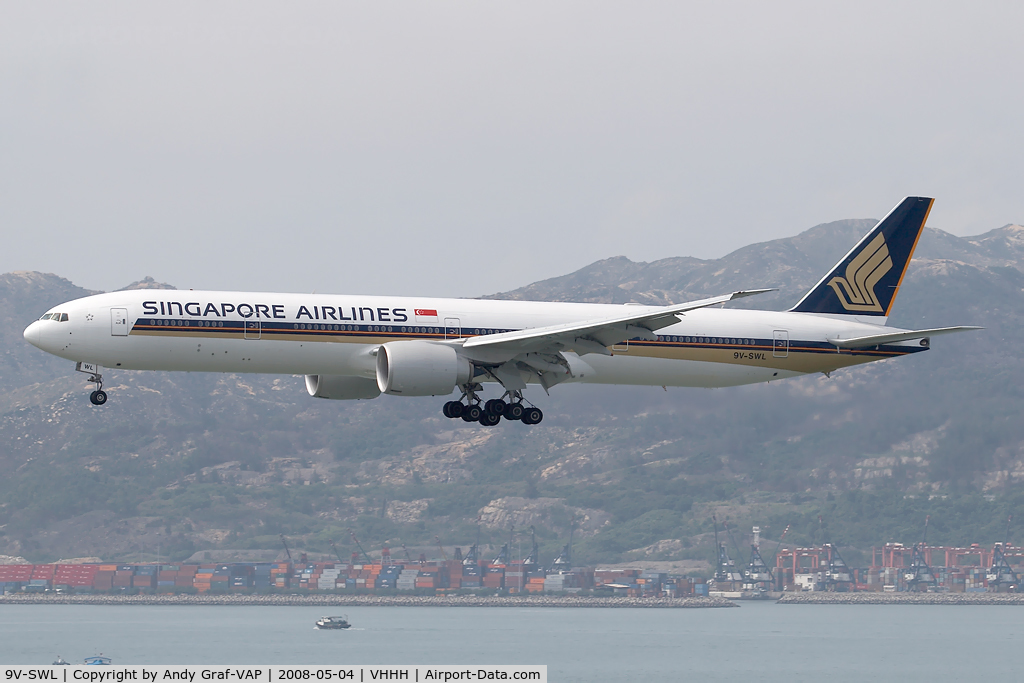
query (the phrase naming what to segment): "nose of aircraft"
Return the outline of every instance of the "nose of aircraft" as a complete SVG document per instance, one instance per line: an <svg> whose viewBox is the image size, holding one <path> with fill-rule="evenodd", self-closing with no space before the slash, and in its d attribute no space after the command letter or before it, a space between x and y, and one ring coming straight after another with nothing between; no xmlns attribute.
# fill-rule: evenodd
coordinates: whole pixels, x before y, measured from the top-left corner
<svg viewBox="0 0 1024 683"><path fill-rule="evenodd" d="M24 330L24 339L35 346L40 347L40 339L41 335L40 331L41 321L34 321Z"/></svg>

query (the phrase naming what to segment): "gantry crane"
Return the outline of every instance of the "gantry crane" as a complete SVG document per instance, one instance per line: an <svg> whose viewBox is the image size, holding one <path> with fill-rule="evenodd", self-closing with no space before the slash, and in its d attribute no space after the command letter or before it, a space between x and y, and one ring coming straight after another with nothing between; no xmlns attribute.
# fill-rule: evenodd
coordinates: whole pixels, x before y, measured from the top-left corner
<svg viewBox="0 0 1024 683"><path fill-rule="evenodd" d="M925 523L923 537L921 542L915 543L912 549L912 557L910 565L904 575L905 580L908 591L920 591L935 587L937 583L934 573L926 561L924 551L927 540L927 532L931 515L927 515Z"/></svg>
<svg viewBox="0 0 1024 683"><path fill-rule="evenodd" d="M739 545L728 526L728 521L727 519L723 521L723 527L729 539L732 543L737 552L737 557L738 561L742 564L742 552Z"/></svg>
<svg viewBox="0 0 1024 683"><path fill-rule="evenodd" d="M747 568L744 572L744 582L743 586L744 590L765 591L770 590L774 579L771 569L764 561L759 551L760 541L760 527L755 525L752 529L753 538L751 549L750 561Z"/></svg>
<svg viewBox="0 0 1024 683"><path fill-rule="evenodd" d="M784 538L790 529L791 524L787 524L783 532L780 536L775 552L772 559L771 565L775 566L777 563L778 555ZM784 590L785 577L783 576L777 580L776 590Z"/></svg>
<svg viewBox="0 0 1024 683"><path fill-rule="evenodd" d="M442 545L438 535L435 535L435 541L437 544L443 557L445 562L448 562L448 557Z"/></svg>
<svg viewBox="0 0 1024 683"><path fill-rule="evenodd" d="M345 562L342 558L340 552L336 546L335 542L333 540L329 542L332 548L340 563L345 564Z"/></svg>
<svg viewBox="0 0 1024 683"><path fill-rule="evenodd" d="M1005 549L1009 544L1009 530L1013 515L1009 515L1007 523L1004 543L996 543L993 550L992 559L992 565L987 574L988 583L990 588L994 587L997 592L1015 591L1019 585L1019 577L1012 568L1005 555Z"/></svg>
<svg viewBox="0 0 1024 683"><path fill-rule="evenodd" d="M536 567L539 563L539 547L536 540L535 532L535 528L532 524L530 528L531 536L531 551L529 555L523 563L524 567L529 566Z"/></svg>
<svg viewBox="0 0 1024 683"><path fill-rule="evenodd" d="M471 547L463 560L463 565L466 566L478 565L479 561L480 524L482 518L478 516L477 521L477 535L476 542Z"/></svg>
<svg viewBox="0 0 1024 683"><path fill-rule="evenodd" d="M841 556L837 547L832 542L823 542L822 547L826 550L828 566L825 576L825 584L826 590L834 592L849 592L855 584L852 572ZM819 527L822 539L826 538L821 515L819 515Z"/></svg>
<svg viewBox="0 0 1024 683"><path fill-rule="evenodd" d="M718 556L717 567L714 577L716 588L719 584L726 583L742 583L743 579L743 575L737 568L735 562L730 557L725 543L719 543L717 519L713 514L715 542Z"/></svg>
<svg viewBox="0 0 1024 683"><path fill-rule="evenodd" d="M492 565L507 565L510 561L511 546L514 538L514 533L515 525L514 522L511 526L509 541L502 547L497 557L492 561Z"/></svg>
<svg viewBox="0 0 1024 683"><path fill-rule="evenodd" d="M289 564L293 563L293 559L291 555L290 550L287 544L285 537L282 532L279 536L284 548Z"/></svg>
<svg viewBox="0 0 1024 683"><path fill-rule="evenodd" d="M351 539L354 544L362 554L365 559L365 564L373 564L373 563L370 557L363 548L357 538L352 529L348 529Z"/></svg>
<svg viewBox="0 0 1024 683"><path fill-rule="evenodd" d="M570 570L572 565L572 542L575 525L578 519L574 514L570 521L570 528L569 541L562 549L558 557L555 558L551 566L551 570L556 571L561 571L566 572Z"/></svg>

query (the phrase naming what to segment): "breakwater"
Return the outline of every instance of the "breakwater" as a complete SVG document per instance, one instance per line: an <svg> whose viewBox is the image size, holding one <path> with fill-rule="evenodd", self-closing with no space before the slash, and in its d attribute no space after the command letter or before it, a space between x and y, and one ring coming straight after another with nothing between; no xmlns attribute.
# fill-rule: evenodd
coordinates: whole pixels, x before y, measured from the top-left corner
<svg viewBox="0 0 1024 683"><path fill-rule="evenodd" d="M587 608L714 608L737 607L736 603L723 598L690 597L686 598L649 598L566 596L441 596L309 595L259 595L245 594L189 595L20 594L0 595L0 604L124 605L281 606L304 606L325 608L378 606L383 607L524 607Z"/></svg>
<svg viewBox="0 0 1024 683"><path fill-rule="evenodd" d="M1024 605L1024 593L895 593L873 592L846 593L820 592L786 593L776 604L892 604L933 605Z"/></svg>

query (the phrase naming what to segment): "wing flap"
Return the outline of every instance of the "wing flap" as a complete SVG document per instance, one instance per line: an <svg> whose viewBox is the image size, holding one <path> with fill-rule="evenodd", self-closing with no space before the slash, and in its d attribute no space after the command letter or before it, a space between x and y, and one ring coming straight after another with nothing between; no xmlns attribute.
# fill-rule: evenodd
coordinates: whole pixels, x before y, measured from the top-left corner
<svg viewBox="0 0 1024 683"><path fill-rule="evenodd" d="M835 338L827 338L828 342L840 348L860 348L930 337L945 334L984 329L976 326L959 326L955 327L937 328L912 331L905 331L845 339Z"/></svg>
<svg viewBox="0 0 1024 683"><path fill-rule="evenodd" d="M464 343L463 348L498 348L509 351L525 352L561 342L568 343L577 338L585 339L590 337L608 346L636 336L645 336L656 330L679 322L678 314L774 290L768 289L735 291L729 294L682 304L672 305L627 315L508 332L471 338Z"/></svg>

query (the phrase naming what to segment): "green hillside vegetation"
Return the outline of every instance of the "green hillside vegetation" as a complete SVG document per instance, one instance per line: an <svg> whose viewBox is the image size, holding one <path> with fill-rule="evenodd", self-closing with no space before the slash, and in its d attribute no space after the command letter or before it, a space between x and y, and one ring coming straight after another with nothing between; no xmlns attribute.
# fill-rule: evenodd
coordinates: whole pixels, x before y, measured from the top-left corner
<svg viewBox="0 0 1024 683"><path fill-rule="evenodd" d="M925 516L931 514L930 540L950 544L1002 541L1007 515L1021 508L1024 477L1023 364L1013 342L1024 328L1024 229L1009 226L969 239L927 229L889 322L900 327L983 324L984 332L937 338L930 352L815 377L721 390L565 386L531 396L545 411L545 421L535 428L505 423L492 430L442 418L439 400L384 397L367 403L310 399L299 377L109 372L110 403L99 410L89 404L82 375L24 342L20 331L50 305L90 293L52 274L12 273L0 276L0 383L0 553L41 561L96 555L110 560L218 554L279 549L279 533L304 550L329 554L331 540L350 553L348 528L370 549L385 543L436 556L435 535L446 545L504 544L514 521L519 545L529 547L528 527L535 527L545 559L553 558L573 527L577 562L709 560L713 555L711 515L728 522L741 547L754 523L772 540L790 523L787 543L836 542L851 562L868 559L871 545L919 540ZM614 302L669 303L750 287L778 287L780 291L742 303L775 310L791 306L870 226L872 221L843 221L811 229L793 238L748 246L718 260L678 258L639 264L620 257L495 297Z"/></svg>

